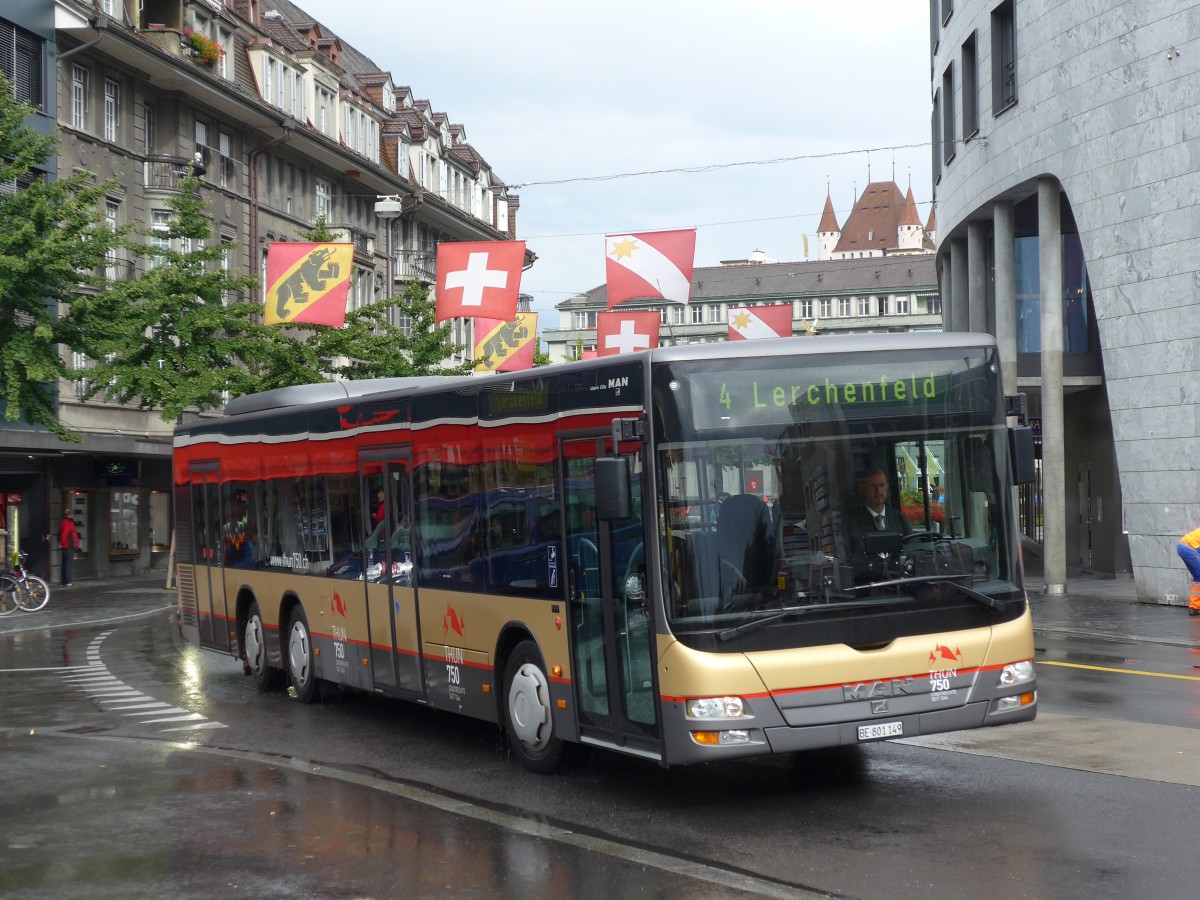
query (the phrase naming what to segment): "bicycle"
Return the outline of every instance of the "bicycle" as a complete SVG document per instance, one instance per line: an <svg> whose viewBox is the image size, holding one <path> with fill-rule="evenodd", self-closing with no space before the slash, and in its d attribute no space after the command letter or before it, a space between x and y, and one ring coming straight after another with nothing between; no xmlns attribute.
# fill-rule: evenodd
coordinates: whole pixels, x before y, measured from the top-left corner
<svg viewBox="0 0 1200 900"><path fill-rule="evenodd" d="M15 578L8 574L0 573L0 617L9 615L22 607L22 601L26 593L24 586Z"/></svg>
<svg viewBox="0 0 1200 900"><path fill-rule="evenodd" d="M47 605L50 595L50 588L45 580L29 572L26 566L27 552L18 552L18 565L10 572L0 574L0 615L7 615L18 609L28 612L39 611Z"/></svg>

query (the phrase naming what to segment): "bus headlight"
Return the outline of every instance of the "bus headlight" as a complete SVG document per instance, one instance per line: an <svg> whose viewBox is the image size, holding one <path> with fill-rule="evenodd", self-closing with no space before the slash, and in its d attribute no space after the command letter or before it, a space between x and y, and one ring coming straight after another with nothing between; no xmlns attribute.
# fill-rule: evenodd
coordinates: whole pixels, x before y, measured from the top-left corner
<svg viewBox="0 0 1200 900"><path fill-rule="evenodd" d="M1031 659L1005 665L999 674L999 686L1013 686L1029 682L1034 679L1034 663Z"/></svg>
<svg viewBox="0 0 1200 900"><path fill-rule="evenodd" d="M739 718L744 715L744 704L741 697L720 697L718 698L701 698L689 700L687 704L687 714L689 718L700 719L716 719Z"/></svg>

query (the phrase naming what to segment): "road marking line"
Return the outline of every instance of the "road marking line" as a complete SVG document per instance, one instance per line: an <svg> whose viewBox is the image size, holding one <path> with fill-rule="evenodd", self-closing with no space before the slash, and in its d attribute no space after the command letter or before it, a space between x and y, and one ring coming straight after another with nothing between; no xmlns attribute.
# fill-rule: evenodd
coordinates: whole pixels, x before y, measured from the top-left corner
<svg viewBox="0 0 1200 900"><path fill-rule="evenodd" d="M136 719L140 725L190 721L188 726L157 729L161 732L208 728L226 728L225 724L208 720L205 715L181 709L160 701L134 688L112 675L101 660L100 645L114 631L110 629L99 634L90 641L87 651L88 666L38 669L30 671L54 671L61 674L64 681L83 692L106 712L118 712L124 717ZM164 718L140 718L147 716L164 716Z"/></svg>
<svg viewBox="0 0 1200 900"><path fill-rule="evenodd" d="M161 713L180 714L186 714L188 711L175 707L167 707L167 704L163 704L164 708L160 708L141 712L124 713L124 717L130 717L150 715L156 715ZM146 721L154 721L152 720L143 720Z"/></svg>
<svg viewBox="0 0 1200 900"><path fill-rule="evenodd" d="M1054 666L1112 673L1135 675L1200 682L1200 676L1195 676L1127 669L1055 661L1037 660L1037 666Z"/></svg>
<svg viewBox="0 0 1200 900"><path fill-rule="evenodd" d="M213 721L207 721L171 728L165 728L160 730L164 733L171 732L179 732L210 729L229 727L222 723Z"/></svg>

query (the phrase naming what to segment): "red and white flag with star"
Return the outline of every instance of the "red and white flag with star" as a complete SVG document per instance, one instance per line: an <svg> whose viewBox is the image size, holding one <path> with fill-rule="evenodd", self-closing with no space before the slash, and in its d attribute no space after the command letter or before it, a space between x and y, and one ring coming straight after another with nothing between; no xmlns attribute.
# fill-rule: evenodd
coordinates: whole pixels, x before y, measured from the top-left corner
<svg viewBox="0 0 1200 900"><path fill-rule="evenodd" d="M607 235L605 240L608 309L628 300L653 298L688 304L695 254L696 230L681 230Z"/></svg>
<svg viewBox="0 0 1200 900"><path fill-rule="evenodd" d="M525 241L499 241L495 242L444 242L437 245L436 274L435 322L457 317L476 317L513 321L516 316L521 277L525 256Z"/></svg>
<svg viewBox="0 0 1200 900"><path fill-rule="evenodd" d="M601 357L654 348L658 346L660 315L658 311L633 311L601 312L597 313L597 356Z"/></svg>
<svg viewBox="0 0 1200 900"><path fill-rule="evenodd" d="M746 340L792 336L792 305L773 305L771 306L739 307L730 306L728 310L728 340Z"/></svg>

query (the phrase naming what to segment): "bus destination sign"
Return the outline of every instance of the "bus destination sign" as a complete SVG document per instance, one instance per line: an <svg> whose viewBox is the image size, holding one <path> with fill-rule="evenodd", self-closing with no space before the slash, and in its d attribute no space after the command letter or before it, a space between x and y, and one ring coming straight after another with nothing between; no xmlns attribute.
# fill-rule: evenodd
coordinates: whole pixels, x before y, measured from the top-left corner
<svg viewBox="0 0 1200 900"><path fill-rule="evenodd" d="M818 420L856 419L865 416L909 415L973 409L964 374L932 369L867 366L852 370L786 369L688 373L694 425L700 429L791 423Z"/></svg>

